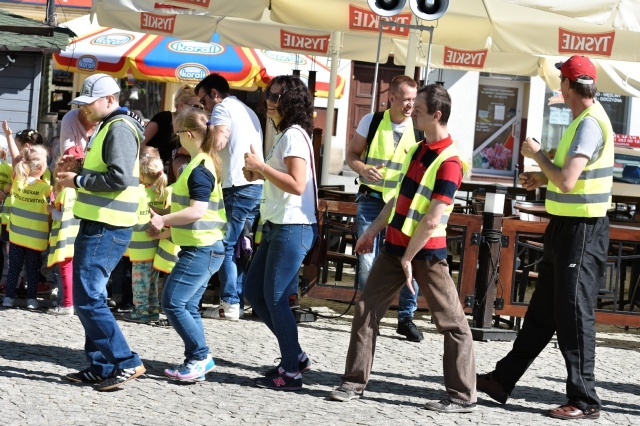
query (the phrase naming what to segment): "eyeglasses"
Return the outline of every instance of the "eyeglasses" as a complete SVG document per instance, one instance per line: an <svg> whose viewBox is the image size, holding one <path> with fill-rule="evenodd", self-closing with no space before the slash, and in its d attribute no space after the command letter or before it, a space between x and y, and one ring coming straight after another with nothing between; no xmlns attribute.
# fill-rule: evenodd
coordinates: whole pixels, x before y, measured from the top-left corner
<svg viewBox="0 0 640 426"><path fill-rule="evenodd" d="M201 98L200 98L199 102L203 107L206 106L206 102L205 100L207 96L211 96L209 95L211 94L207 93Z"/></svg>
<svg viewBox="0 0 640 426"><path fill-rule="evenodd" d="M187 133L191 130L178 130L174 132L175 134L179 136L182 133Z"/></svg>
<svg viewBox="0 0 640 426"><path fill-rule="evenodd" d="M279 100L282 94L283 93L274 93L269 90L267 90L264 92L265 96L265 100L273 103L277 103Z"/></svg>
<svg viewBox="0 0 640 426"><path fill-rule="evenodd" d="M204 110L204 106L201 104L190 104L188 105L196 109L203 110Z"/></svg>

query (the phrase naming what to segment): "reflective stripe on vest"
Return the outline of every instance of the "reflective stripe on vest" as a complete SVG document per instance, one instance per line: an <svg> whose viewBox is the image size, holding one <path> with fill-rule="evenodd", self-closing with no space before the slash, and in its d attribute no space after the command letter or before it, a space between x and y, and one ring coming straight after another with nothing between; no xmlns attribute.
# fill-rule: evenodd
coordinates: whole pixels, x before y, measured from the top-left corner
<svg viewBox="0 0 640 426"><path fill-rule="evenodd" d="M361 183L376 191L383 193L388 190L394 188L400 174L407 151L416 144L412 120L408 119L404 132L396 148L394 146L394 138L391 120L389 110L386 110L371 143L366 161L366 166L376 167L382 164L384 167L380 169L383 179L382 181L374 182L360 176Z"/></svg>
<svg viewBox="0 0 640 426"><path fill-rule="evenodd" d="M177 262L179 260L178 255L181 249L178 245L174 244L171 238L169 238L160 240L153 262L153 267L161 272L170 273Z"/></svg>
<svg viewBox="0 0 640 426"><path fill-rule="evenodd" d="M132 238L128 247L128 256L132 262L153 262L157 249L159 240L147 236L146 232L149 227L150 219L150 205L161 209L165 208L168 191L164 192L162 196L158 196L154 187L145 187L145 185L139 185L138 192L140 199L138 210L138 223L133 226Z"/></svg>
<svg viewBox="0 0 640 426"><path fill-rule="evenodd" d="M47 210L48 200L51 193L51 186L42 180L37 180L31 184L25 184L22 188L15 181L13 185L11 193L12 204L9 229L9 239L11 243L35 250L39 251L43 251L47 248L49 237L49 214Z"/></svg>
<svg viewBox="0 0 640 426"><path fill-rule="evenodd" d="M596 119L603 133L604 145L600 156L595 162L587 165L571 191L564 193L560 191L558 187L551 182L548 183L545 202L546 210L551 214L559 216L582 217L604 217L611 206L611 196L613 181L614 149L614 135L609 118L600 103L596 103L581 113L569 126L561 138L553 163L558 167L562 168L566 160L568 152L580 122L586 117L590 116Z"/></svg>
<svg viewBox="0 0 640 426"><path fill-rule="evenodd" d="M49 252L47 260L47 266L50 267L57 263L74 256L74 244L79 228L79 220L73 216L73 206L76 200L76 192L74 188L64 188L58 195L55 201L56 208L62 211L62 216L61 221L53 220L51 232L49 239Z"/></svg>
<svg viewBox="0 0 640 426"><path fill-rule="evenodd" d="M462 164L464 175L468 169L467 163L461 160L456 145L452 144L449 147L445 148L431 164L422 177L421 181L411 202L410 207L401 229L404 234L411 237L416 228L427 212L429 208L438 171L442 163L448 159L454 157L458 157ZM432 232L431 237L441 237L446 236L446 225L453 210L453 203L446 207L445 211L442 216L440 222ZM418 144L414 147L412 147L408 153L402 169L401 175L403 178L406 174L415 152L421 146ZM399 193L402 180L400 180L392 192L394 197ZM389 219L390 224L395 213L395 203Z"/></svg>
<svg viewBox="0 0 640 426"><path fill-rule="evenodd" d="M186 225L175 225L171 227L171 236L174 243L180 246L209 246L224 238L224 230L226 223L226 216L220 182L216 179L215 185L209 199L208 207L204 215L201 219ZM214 162L210 156L204 153L200 153L192 159L173 186L171 197L171 214L180 211L190 206L188 182L189 177L195 167L204 162L204 166L216 177Z"/></svg>
<svg viewBox="0 0 640 426"><path fill-rule="evenodd" d="M77 189L77 200L74 206L74 214L80 218L99 222L115 226L133 226L138 222L137 215L137 210L139 203L139 197L137 192L139 172L138 152L132 172L133 181L132 185L121 191L103 192L92 192L82 188ZM139 147L140 137L138 130L132 123L123 118L116 118L100 128L97 135L93 138L86 154L82 175L107 173L108 169L102 158L103 144L110 127L113 123L121 121L127 124L135 136Z"/></svg>

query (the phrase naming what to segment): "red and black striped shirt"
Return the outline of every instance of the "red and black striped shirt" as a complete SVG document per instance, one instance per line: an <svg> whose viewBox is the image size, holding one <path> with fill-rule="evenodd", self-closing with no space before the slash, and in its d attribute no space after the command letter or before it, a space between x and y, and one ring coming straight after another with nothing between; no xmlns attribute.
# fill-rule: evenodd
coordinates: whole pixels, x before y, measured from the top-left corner
<svg viewBox="0 0 640 426"><path fill-rule="evenodd" d="M406 174L402 181L397 197L395 213L387 228L386 233L385 247L388 253L399 256L404 254L411 238L403 233L401 229L404 222L414 196L425 173L429 166L434 162L441 152L453 143L451 137L447 135L447 138L427 144L425 140L421 141L412 158ZM461 183L463 175L462 164L458 157L453 157L443 162L438 169L431 199L437 199L449 204L453 203L455 194ZM439 259L443 259L447 257L446 237L431 237L425 245L416 255L415 259L429 259L435 256Z"/></svg>

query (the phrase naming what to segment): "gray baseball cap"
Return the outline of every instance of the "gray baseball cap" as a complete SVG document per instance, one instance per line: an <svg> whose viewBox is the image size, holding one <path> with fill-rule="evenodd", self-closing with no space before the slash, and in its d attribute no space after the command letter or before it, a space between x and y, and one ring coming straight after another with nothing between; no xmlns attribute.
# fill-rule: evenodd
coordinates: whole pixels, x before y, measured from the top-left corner
<svg viewBox="0 0 640 426"><path fill-rule="evenodd" d="M80 96L71 101L70 104L81 105L87 105L92 103L102 97L119 93L121 89L116 81L110 76L106 74L94 74L86 79L83 84Z"/></svg>

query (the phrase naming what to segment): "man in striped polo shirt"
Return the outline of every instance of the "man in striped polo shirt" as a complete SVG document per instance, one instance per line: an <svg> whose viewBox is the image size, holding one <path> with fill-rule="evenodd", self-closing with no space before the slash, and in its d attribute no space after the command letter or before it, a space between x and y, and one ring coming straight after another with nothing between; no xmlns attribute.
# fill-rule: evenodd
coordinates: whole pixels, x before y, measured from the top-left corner
<svg viewBox="0 0 640 426"><path fill-rule="evenodd" d="M451 108L451 100L447 91L440 85L432 84L419 89L415 101L412 116L415 128L425 131L425 139L408 150L396 188L388 193L389 199L382 211L358 240L356 247L358 254L372 251L374 237L386 226L386 242L374 264L357 306L352 326L350 342L342 385L329 394L330 400L347 401L361 396L370 376L379 321L401 288L406 285L413 291L412 282L414 277L426 299L438 331L444 335L444 351L443 358L444 380L448 395L440 401L427 403L425 408L446 413L470 412L476 408L476 393L475 362L471 332L446 262L446 222L453 207L453 200L467 167L461 160L446 127Z"/></svg>

